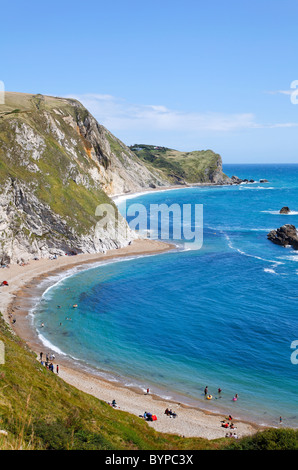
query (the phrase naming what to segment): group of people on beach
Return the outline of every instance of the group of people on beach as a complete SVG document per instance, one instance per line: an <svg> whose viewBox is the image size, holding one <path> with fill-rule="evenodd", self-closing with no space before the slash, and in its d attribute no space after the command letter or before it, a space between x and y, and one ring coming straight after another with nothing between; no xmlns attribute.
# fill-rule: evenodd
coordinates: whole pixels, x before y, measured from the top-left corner
<svg viewBox="0 0 298 470"><path fill-rule="evenodd" d="M171 409L166 408L165 412L163 413L172 418L176 418L177 416L176 412L171 410Z"/></svg>
<svg viewBox="0 0 298 470"><path fill-rule="evenodd" d="M147 421L156 421L157 419L156 415L149 412L145 411L143 415L143 418Z"/></svg>
<svg viewBox="0 0 298 470"><path fill-rule="evenodd" d="M228 429L228 428L233 429L237 429L232 421L233 419L231 415L229 415L229 416L224 419L226 420L221 421L221 427ZM231 433L226 433L225 437L229 437L238 438L237 434L234 432L235 433L229 432Z"/></svg>
<svg viewBox="0 0 298 470"><path fill-rule="evenodd" d="M55 360L55 356L52 354L49 355L47 352L46 356L46 360L44 362L43 359L43 352L40 352L40 361L41 365L43 365L49 370L53 372L54 372L54 366L53 361ZM56 368L56 373L59 374L59 366L57 363Z"/></svg>
<svg viewBox="0 0 298 470"><path fill-rule="evenodd" d="M209 393L208 392L208 386L206 386L204 390L204 394L206 399L210 400L214 397ZM219 394L218 398L221 398L221 394L222 390L221 388L218 388L218 396ZM235 401L239 400L238 399L238 394L236 393L233 398L232 400Z"/></svg>

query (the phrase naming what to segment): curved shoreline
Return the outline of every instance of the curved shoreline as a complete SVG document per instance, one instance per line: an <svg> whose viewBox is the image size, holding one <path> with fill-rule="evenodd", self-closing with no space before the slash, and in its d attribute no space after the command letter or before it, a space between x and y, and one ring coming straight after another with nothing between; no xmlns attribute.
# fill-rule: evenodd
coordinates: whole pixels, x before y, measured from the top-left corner
<svg viewBox="0 0 298 470"><path fill-rule="evenodd" d="M115 399L121 410L129 412L138 416L146 411L150 411L158 415L158 420L148 424L158 431L177 434L187 437L204 437L210 439L224 437L229 430L222 428L220 423L226 416L216 412L211 412L165 399L152 394L147 395L139 389L129 388L120 383L113 382L86 371L77 369L66 356L56 354L55 363L59 363L60 371L59 376L71 385L104 401L110 402ZM13 265L8 269L1 270L1 280L7 280L10 286L1 288L1 311L5 319L11 326L14 332L20 336L39 357L39 352L45 350L30 322L28 317L29 305L34 297L34 289L43 281L72 268L119 258L134 256L153 255L173 250L173 245L162 242L150 240L136 240L132 245L116 250L110 250L106 254L88 255L79 255L72 257L62 257L55 260L44 259L32 262L28 265L24 266ZM254 423L234 419L238 437L254 433L262 427ZM176 410L179 418L171 419L163 414L166 407ZM16 317L16 323L12 325L12 319Z"/></svg>

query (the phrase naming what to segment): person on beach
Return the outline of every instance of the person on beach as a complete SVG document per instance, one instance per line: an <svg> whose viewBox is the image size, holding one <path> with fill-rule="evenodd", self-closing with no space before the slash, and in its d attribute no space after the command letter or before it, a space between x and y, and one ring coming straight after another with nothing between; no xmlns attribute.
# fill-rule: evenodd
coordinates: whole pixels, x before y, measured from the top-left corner
<svg viewBox="0 0 298 470"><path fill-rule="evenodd" d="M147 394L149 394L149 388L147 388Z"/></svg>
<svg viewBox="0 0 298 470"><path fill-rule="evenodd" d="M40 361L42 361L43 352L40 352Z"/></svg>
<svg viewBox="0 0 298 470"><path fill-rule="evenodd" d="M208 387L206 386L204 390L205 397L208 393Z"/></svg>
<svg viewBox="0 0 298 470"><path fill-rule="evenodd" d="M57 363L56 369L56 373L59 374L59 366Z"/></svg>

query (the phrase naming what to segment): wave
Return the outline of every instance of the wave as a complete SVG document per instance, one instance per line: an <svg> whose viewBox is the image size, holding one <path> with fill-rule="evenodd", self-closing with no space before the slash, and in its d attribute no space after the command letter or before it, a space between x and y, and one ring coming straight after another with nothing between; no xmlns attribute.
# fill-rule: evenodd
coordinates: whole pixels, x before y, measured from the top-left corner
<svg viewBox="0 0 298 470"><path fill-rule="evenodd" d="M280 257L278 258L280 259L287 260L291 261L298 262L298 253L297 255L293 254L295 255L291 255Z"/></svg>
<svg viewBox="0 0 298 470"><path fill-rule="evenodd" d="M268 190L272 190L276 188L272 187L268 187L258 186L253 186L239 185L239 190L248 189L257 189Z"/></svg>
<svg viewBox="0 0 298 470"><path fill-rule="evenodd" d="M43 334L38 333L38 337L39 339L44 345L46 347L50 350L55 352L58 354L65 356L67 356L67 354L60 350L58 347L54 345L42 335Z"/></svg>
<svg viewBox="0 0 298 470"><path fill-rule="evenodd" d="M91 262L90 264L80 265L70 269L65 273L61 273L54 277L53 280L51 277L51 285L46 288L41 297L43 298L54 288L71 277L78 275L85 271L98 268L98 267L121 262L128 261L149 256L154 256L154 254L141 254L137 255L121 257L104 261ZM53 284L55 277L58 278ZM162 252L158 254L163 254Z"/></svg>
<svg viewBox="0 0 298 470"><path fill-rule="evenodd" d="M228 244L228 245L232 250L236 251L240 254L244 256L250 257L256 259L267 262L272 264L272 268L276 267L276 266L284 264L283 262L274 260L269 260L256 255L254 255L247 253L239 248L235 247L232 242L228 234L224 232L222 232L227 240Z"/></svg>
<svg viewBox="0 0 298 470"><path fill-rule="evenodd" d="M113 201L116 205L118 205L126 200L136 198L145 195L167 192L172 191L177 191L189 189L194 189L194 187L190 186L186 186L188 187L175 188L171 188L156 190L151 190L136 192L136 193L117 195L112 197Z"/></svg>
<svg viewBox="0 0 298 470"><path fill-rule="evenodd" d="M264 268L264 272L270 273L273 274L277 274L275 270L271 268Z"/></svg>
<svg viewBox="0 0 298 470"><path fill-rule="evenodd" d="M291 211L287 214L281 214L280 211L268 210L264 210L266 211L260 211L263 213L268 213L274 215L298 215L298 211Z"/></svg>
<svg viewBox="0 0 298 470"><path fill-rule="evenodd" d="M260 227L256 228L236 227L235 226L229 227L214 227L206 225L204 226L210 230L218 231L224 233L224 231L235 232L252 232L250 231L257 232L267 232L267 233L275 229L273 228L262 228Z"/></svg>

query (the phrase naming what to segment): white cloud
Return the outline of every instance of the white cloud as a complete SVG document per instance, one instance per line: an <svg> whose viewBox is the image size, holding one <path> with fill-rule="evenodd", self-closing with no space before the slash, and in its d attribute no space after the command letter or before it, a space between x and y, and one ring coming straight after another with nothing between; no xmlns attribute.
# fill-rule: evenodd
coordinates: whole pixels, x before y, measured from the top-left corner
<svg viewBox="0 0 298 470"><path fill-rule="evenodd" d="M104 94L83 94L69 97L77 99L91 112L98 121L112 132L123 131L166 131L188 133L196 133L200 131L205 131L221 132L225 133L235 131L250 129L292 127L298 126L298 123L270 123L264 124L256 122L256 116L252 113L237 113L195 112L179 111L168 108L162 105L156 105L132 104L123 99Z"/></svg>
<svg viewBox="0 0 298 470"><path fill-rule="evenodd" d="M275 95L279 94L290 95L293 93L293 89L289 90L275 90L267 91L264 93Z"/></svg>

